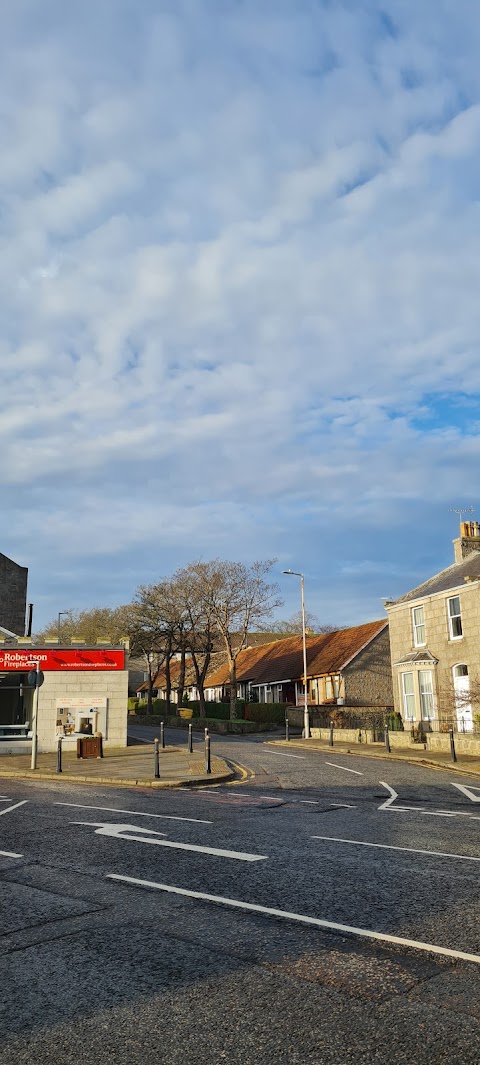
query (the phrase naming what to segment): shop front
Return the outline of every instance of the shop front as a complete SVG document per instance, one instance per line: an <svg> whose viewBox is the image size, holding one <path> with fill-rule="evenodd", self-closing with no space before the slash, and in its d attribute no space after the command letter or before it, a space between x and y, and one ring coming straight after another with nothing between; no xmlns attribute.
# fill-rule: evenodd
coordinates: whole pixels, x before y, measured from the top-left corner
<svg viewBox="0 0 480 1065"><path fill-rule="evenodd" d="M101 733L105 744L113 746L126 746L127 736L128 666L126 644L87 646L35 645L20 637L19 641L0 642L0 754L30 750L35 699L34 674L38 667L41 682L38 692L37 736L39 752L54 751L60 735L67 746L75 747L78 737Z"/></svg>

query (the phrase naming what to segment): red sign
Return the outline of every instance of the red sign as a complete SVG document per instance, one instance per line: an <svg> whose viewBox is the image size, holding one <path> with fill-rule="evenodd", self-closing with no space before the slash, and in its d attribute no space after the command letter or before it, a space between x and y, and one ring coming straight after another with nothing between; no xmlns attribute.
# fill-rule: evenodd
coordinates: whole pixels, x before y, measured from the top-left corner
<svg viewBox="0 0 480 1065"><path fill-rule="evenodd" d="M125 668L125 650L70 648L66 649L56 648L23 648L13 647L0 650L0 671L13 670L24 670L34 668L38 661L41 671L63 670L61 671L83 670L98 671L121 670Z"/></svg>

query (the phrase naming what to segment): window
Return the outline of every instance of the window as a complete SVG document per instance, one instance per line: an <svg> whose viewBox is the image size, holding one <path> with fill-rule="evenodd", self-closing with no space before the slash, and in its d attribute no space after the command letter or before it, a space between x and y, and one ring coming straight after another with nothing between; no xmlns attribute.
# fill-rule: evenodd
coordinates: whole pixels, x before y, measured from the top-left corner
<svg viewBox="0 0 480 1065"><path fill-rule="evenodd" d="M412 609L413 640L414 646L422 646L426 644L425 631L425 626L424 607L420 606Z"/></svg>
<svg viewBox="0 0 480 1065"><path fill-rule="evenodd" d="M402 691L404 715L405 720L415 720L415 707L414 686L413 675L412 671L407 673L402 673L401 676Z"/></svg>
<svg viewBox="0 0 480 1065"><path fill-rule="evenodd" d="M460 600L458 595L447 600L448 610L448 622L450 639L457 639L463 636Z"/></svg>
<svg viewBox="0 0 480 1065"><path fill-rule="evenodd" d="M418 674L420 699L421 717L422 720L431 720L434 716L433 678L431 670L419 670Z"/></svg>

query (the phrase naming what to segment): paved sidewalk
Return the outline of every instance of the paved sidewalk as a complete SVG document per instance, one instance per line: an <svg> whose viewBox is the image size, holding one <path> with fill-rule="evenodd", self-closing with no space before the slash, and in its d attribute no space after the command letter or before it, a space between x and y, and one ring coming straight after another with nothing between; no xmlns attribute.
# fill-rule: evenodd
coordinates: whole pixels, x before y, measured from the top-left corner
<svg viewBox="0 0 480 1065"><path fill-rule="evenodd" d="M457 762L453 763L448 755L442 752L425 751L422 744L414 747L409 745L404 748L393 748L389 755L383 743L372 744L341 741L335 739L333 747L323 740L295 738L288 740L267 741L270 745L291 747L299 747L310 750L317 750L324 753L336 752L342 755L353 755L393 761L406 761L410 763L432 768L471 774L480 777L480 757L473 755L457 754Z"/></svg>
<svg viewBox="0 0 480 1065"><path fill-rule="evenodd" d="M136 786L158 788L177 787L198 784L212 784L231 779L235 776L235 771L225 760L212 754L210 775L206 775L203 745L196 748L191 755L186 749L168 746L159 752L160 779L154 779L154 747L152 743L124 748L106 748L102 759L77 759L76 752L62 752L62 774L57 773L57 753L39 754L37 758L37 770L30 769L31 755L3 755L0 759L0 778L13 778L38 780L54 778L59 784L63 781L122 786Z"/></svg>

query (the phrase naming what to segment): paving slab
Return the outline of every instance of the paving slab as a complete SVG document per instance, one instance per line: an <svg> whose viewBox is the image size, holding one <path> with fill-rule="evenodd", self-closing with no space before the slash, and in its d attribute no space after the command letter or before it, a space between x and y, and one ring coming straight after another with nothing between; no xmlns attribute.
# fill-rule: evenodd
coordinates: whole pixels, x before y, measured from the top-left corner
<svg viewBox="0 0 480 1065"><path fill-rule="evenodd" d="M150 787L155 788L179 787L197 784L209 785L230 780L236 775L235 769L222 758L211 755L211 774L206 774L203 747L190 753L178 747L168 746L159 750L160 779L154 778L154 744L142 744L141 748L137 746L122 748L105 748L103 758L92 758L78 759L74 751L64 751L62 755L62 773L57 773L57 753L53 752L37 755L37 769L31 769L31 754L8 754L0 757L0 778L41 779L55 779L59 784L63 781L84 783Z"/></svg>

